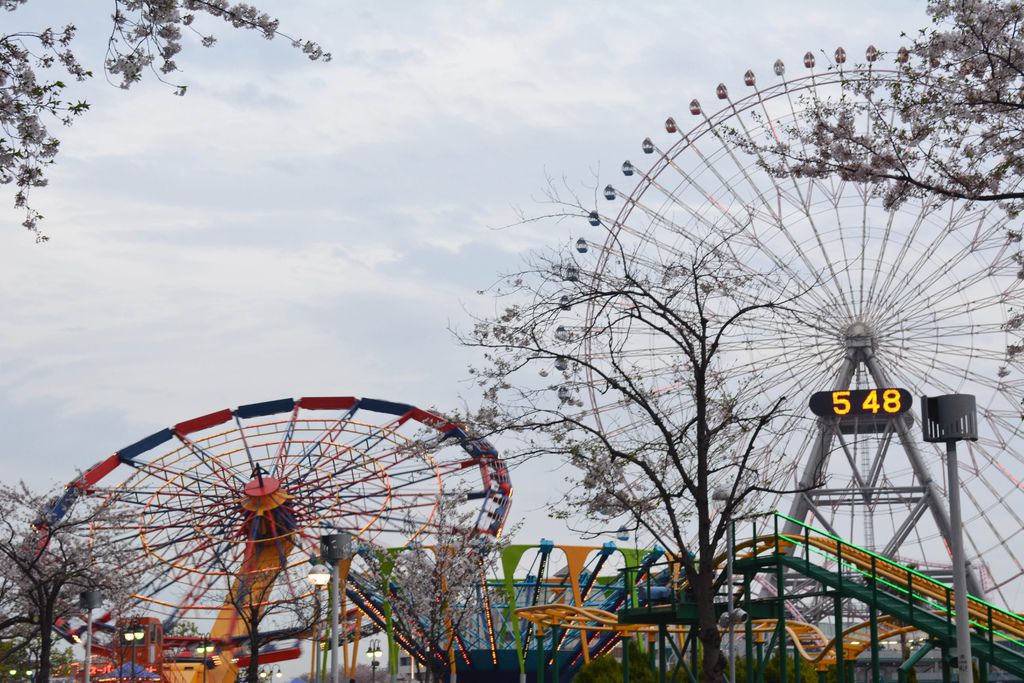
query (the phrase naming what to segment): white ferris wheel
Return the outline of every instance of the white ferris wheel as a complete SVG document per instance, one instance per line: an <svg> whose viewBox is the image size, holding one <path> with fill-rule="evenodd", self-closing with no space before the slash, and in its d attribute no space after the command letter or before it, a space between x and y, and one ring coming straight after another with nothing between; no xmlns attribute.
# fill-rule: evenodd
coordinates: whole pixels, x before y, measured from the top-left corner
<svg viewBox="0 0 1024 683"><path fill-rule="evenodd" d="M574 262L583 276L597 277L618 259L663 259L712 234L724 238L739 267L773 272L782 298L800 292L785 326L768 322L732 344L733 363L750 368L747 397L785 397L786 425L768 451L787 462L788 489L817 481L818 487L766 503L779 511L942 577L950 571L944 451L922 441L918 407L889 420L818 420L807 409L808 398L817 391L901 387L913 396L966 393L977 395L980 438L960 456L965 546L971 565L971 590L1014 608L1024 608L1024 441L1021 400L1024 396L1024 364L1006 355L1013 338L1003 327L1024 294L1018 245L1011 233L1013 222L998 205L929 198L911 199L890 212L870 186L831 177L815 178L769 172L772 165L759 151L796 125L811 102L853 96L841 83L866 78L897 81L901 70L880 68L870 47L864 67L846 68L841 48L829 69L816 68L814 54L805 55L801 74L793 76L780 59L767 79L747 71L742 88L717 87L713 108L693 99L687 120L668 118L664 134L643 140L641 160L622 164L623 177L604 188L604 199L589 221L606 229L581 226ZM672 394L674 378L663 359L665 340L634 330L629 343L654 390ZM609 404L594 375L583 375L580 395L592 417L620 433L639 428L627 412ZM581 326L592 312L573 311ZM593 350L589 360L600 364L600 351Z"/></svg>

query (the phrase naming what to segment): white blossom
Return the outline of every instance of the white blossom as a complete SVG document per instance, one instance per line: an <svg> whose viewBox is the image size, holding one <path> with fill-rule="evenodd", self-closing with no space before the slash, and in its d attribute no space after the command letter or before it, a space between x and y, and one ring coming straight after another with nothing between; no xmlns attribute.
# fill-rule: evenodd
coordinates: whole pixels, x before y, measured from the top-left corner
<svg viewBox="0 0 1024 683"><path fill-rule="evenodd" d="M68 125L90 108L87 102L70 98L67 84L52 72L59 67L77 82L87 80L93 73L81 64L71 46L77 27L69 23L58 29L47 27L38 31L0 33L0 184L14 184L14 206L25 211L23 226L34 233L38 242L47 240L39 225L42 216L30 202L31 190L47 185L46 168L54 163L60 144L59 138L48 131L47 124L57 123ZM235 28L255 31L268 40L282 36L313 61L330 61L331 55L315 42L293 38L280 32L278 21L251 4L224 0L115 0L111 31L104 67L107 76L125 90L141 80L147 72L171 87L173 95L185 95L187 87L166 80L180 69L175 58L182 52L184 28L195 33L204 47L211 47L217 42L215 36L202 34L194 27L196 15L203 14L222 19ZM0 0L0 10L15 11L28 0Z"/></svg>

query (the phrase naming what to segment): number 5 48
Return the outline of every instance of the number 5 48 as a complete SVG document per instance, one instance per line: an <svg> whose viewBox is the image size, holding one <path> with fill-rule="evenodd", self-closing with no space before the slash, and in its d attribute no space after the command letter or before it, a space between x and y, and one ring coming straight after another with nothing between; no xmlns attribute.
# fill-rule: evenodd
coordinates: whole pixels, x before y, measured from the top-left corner
<svg viewBox="0 0 1024 683"><path fill-rule="evenodd" d="M881 403L879 399L879 390L873 389L865 392L858 390L856 412L876 414L880 411L892 414L900 412L902 408L901 393L898 389L885 389L881 391ZM832 408L835 415L848 415L854 407L854 392L844 390L832 392ZM862 395L864 400L859 400Z"/></svg>

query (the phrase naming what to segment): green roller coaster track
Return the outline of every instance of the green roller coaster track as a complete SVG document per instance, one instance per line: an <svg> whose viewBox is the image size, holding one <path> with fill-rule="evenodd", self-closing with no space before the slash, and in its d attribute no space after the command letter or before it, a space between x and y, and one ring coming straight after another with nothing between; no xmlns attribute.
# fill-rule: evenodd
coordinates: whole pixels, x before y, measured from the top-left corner
<svg viewBox="0 0 1024 683"><path fill-rule="evenodd" d="M853 660L860 651L870 652L871 681L881 681L879 621L899 622L927 635L928 641L899 668L899 680L929 651L938 648L942 654L943 681L949 681L956 641L953 591L949 586L922 573L784 515L775 514L754 527L750 539L733 548L735 577L740 580L736 603L750 615L745 627L746 670L746 683L763 682L766 664L776 647L791 648L795 658L810 659L814 648L800 642L793 620L787 621L785 603L812 595L831 597L834 605L834 632L841 635L826 645L839 682L853 680ZM969 597L972 649L983 683L987 682L989 669L996 668L1024 679L1024 618L976 597ZM657 669L661 681L696 679L697 645L690 629L685 640L677 644L669 634L670 625L693 625L696 621L696 609L683 590L675 592L669 604L631 606L619 612L619 623L659 625ZM867 647L844 652L844 632L844 604L852 600L863 604L870 617L866 625ZM769 598L756 597L751 587L757 574L767 574L775 583L777 595ZM756 647L755 620L762 625L774 621L770 635ZM799 591L786 594L787 578L804 577ZM798 534L787 534L780 531L786 522L798 524ZM779 658L780 680L786 680L787 655ZM675 654L676 664L673 671L667 671L669 651ZM817 659L820 680L824 680L823 660ZM799 682L801 666L794 670ZM815 659L823 652L819 646Z"/></svg>

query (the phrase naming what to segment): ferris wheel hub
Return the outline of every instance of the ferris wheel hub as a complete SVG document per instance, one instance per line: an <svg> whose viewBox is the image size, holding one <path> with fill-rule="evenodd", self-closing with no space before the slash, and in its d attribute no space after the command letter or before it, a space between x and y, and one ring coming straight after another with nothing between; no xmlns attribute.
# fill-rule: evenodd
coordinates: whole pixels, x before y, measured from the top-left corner
<svg viewBox="0 0 1024 683"><path fill-rule="evenodd" d="M844 335L848 347L874 347L874 341L875 337L873 329L866 322L857 320L850 324L845 330Z"/></svg>
<svg viewBox="0 0 1024 683"><path fill-rule="evenodd" d="M279 480L267 476L263 476L250 481L243 490L244 496L240 502L242 508L259 516L286 505L294 496L281 487Z"/></svg>
<svg viewBox="0 0 1024 683"><path fill-rule="evenodd" d="M266 476L252 479L244 488L244 493L250 497L259 497L272 495L280 489L280 483L277 479Z"/></svg>

